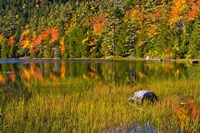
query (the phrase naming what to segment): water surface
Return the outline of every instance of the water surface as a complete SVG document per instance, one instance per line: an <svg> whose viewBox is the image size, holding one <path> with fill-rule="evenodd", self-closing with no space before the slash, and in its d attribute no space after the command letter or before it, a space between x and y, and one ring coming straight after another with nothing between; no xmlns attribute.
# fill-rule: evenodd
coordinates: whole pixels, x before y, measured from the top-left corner
<svg viewBox="0 0 200 133"><path fill-rule="evenodd" d="M199 68L188 64L178 63L173 62L173 63L154 62L138 61L126 61L104 60L67 60L43 59L45 60L40 59L26 60L17 59L13 60L0 60L0 82L1 86L7 87L13 84L17 90L17 88L22 88L26 87L26 84L31 83L31 81L51 80L53 81L57 80L61 80L63 78L68 78L79 77L85 79L97 79L106 83L112 83L122 85L124 84L129 85L133 85L139 82L146 82L150 79L160 80L164 80L170 78L175 79L188 78L195 78L199 76L197 72Z"/></svg>

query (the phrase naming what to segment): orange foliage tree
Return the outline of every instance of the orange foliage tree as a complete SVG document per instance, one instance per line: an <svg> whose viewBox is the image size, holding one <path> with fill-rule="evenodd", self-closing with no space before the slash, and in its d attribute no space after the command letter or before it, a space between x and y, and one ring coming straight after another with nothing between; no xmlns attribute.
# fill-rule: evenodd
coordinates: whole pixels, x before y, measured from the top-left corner
<svg viewBox="0 0 200 133"><path fill-rule="evenodd" d="M141 11L139 10L135 7L125 13L125 22L129 21L129 20L133 22L134 21L139 23L140 25L141 27L146 16L145 15L144 9L143 7Z"/></svg>
<svg viewBox="0 0 200 133"><path fill-rule="evenodd" d="M52 28L52 29L41 32L38 36L34 38L31 44L34 46L36 46L40 44L42 43L40 42L47 40L50 35L50 38L49 43L51 44L55 41L59 39L59 33L58 28L54 28L56 27Z"/></svg>
<svg viewBox="0 0 200 133"><path fill-rule="evenodd" d="M175 23L183 19L183 13L182 15L183 11L187 8L187 1L185 0L173 0L173 5L171 6L171 10L169 14L169 18L168 22L171 27L174 23Z"/></svg>
<svg viewBox="0 0 200 133"><path fill-rule="evenodd" d="M0 34L0 42L3 41L4 37L4 36Z"/></svg>
<svg viewBox="0 0 200 133"><path fill-rule="evenodd" d="M37 36L32 40L31 45L31 49L35 49L38 50L42 44L43 41L48 41L49 43L50 44L51 44L56 41L59 40L59 32L58 28L55 27L49 30L43 31ZM35 50L32 50L32 52L35 52Z"/></svg>
<svg viewBox="0 0 200 133"><path fill-rule="evenodd" d="M100 15L96 15L91 17L89 20L90 21L85 22L84 25L89 26L91 25L93 28L93 33L94 35L98 35L105 29L105 25L107 20L106 17L107 16L106 13L101 13Z"/></svg>
<svg viewBox="0 0 200 133"><path fill-rule="evenodd" d="M193 20L198 17L198 13L200 9L200 1L198 0L195 2L193 1L195 0L189 0L190 5L190 9L192 9L186 14L185 15L186 22L188 22L192 20Z"/></svg>
<svg viewBox="0 0 200 133"><path fill-rule="evenodd" d="M10 36L8 40L8 45L13 45L15 41L14 40L14 36Z"/></svg>

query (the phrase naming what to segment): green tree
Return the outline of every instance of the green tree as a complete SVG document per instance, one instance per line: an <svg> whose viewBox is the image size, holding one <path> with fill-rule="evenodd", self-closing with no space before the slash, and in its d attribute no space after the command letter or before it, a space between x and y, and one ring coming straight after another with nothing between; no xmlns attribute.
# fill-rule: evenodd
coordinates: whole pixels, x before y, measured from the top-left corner
<svg viewBox="0 0 200 133"><path fill-rule="evenodd" d="M122 44L121 39L119 39L122 28L123 19L122 21L122 19L124 15L123 4L121 3L114 2L109 4L111 5L109 6L114 7L109 9L108 8L107 15L108 13L107 18L106 29L104 33L103 34L102 51L102 52L104 55L105 56L116 56L117 54L120 55L122 54L120 49L122 48L123 42Z"/></svg>
<svg viewBox="0 0 200 133"><path fill-rule="evenodd" d="M51 57L52 50L51 45L50 45L48 40L46 40L45 43L44 56L44 58L51 58L52 56Z"/></svg>
<svg viewBox="0 0 200 133"><path fill-rule="evenodd" d="M8 43L8 39L4 38L4 39L1 44L2 45L1 48L1 58L7 58L8 56L8 46L7 48Z"/></svg>
<svg viewBox="0 0 200 133"><path fill-rule="evenodd" d="M188 56L190 58L200 58L200 18L198 18L195 22L193 26L193 30L191 36L189 44L189 45L188 49L189 47Z"/></svg>
<svg viewBox="0 0 200 133"><path fill-rule="evenodd" d="M67 44L69 57L74 58L79 58L81 57L81 53L83 53L82 49L83 43L82 45L82 40L84 39L86 32L86 31L85 27L80 27L77 25L78 26L73 26L75 27L71 30L73 31L70 31L65 39L68 39L66 40Z"/></svg>
<svg viewBox="0 0 200 133"><path fill-rule="evenodd" d="M51 55L52 51L52 47L50 43L49 45L49 41L51 37L49 34L48 37L44 42L44 48L45 46L44 51L44 58L51 58L52 57L52 53Z"/></svg>
<svg viewBox="0 0 200 133"><path fill-rule="evenodd" d="M57 41L54 42L54 46L53 57L56 58L61 58L61 56L60 43Z"/></svg>

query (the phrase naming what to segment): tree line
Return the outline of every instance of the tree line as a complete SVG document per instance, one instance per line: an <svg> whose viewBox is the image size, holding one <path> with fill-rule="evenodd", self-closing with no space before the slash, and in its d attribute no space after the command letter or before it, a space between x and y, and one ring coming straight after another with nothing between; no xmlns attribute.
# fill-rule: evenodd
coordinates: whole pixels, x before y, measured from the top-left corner
<svg viewBox="0 0 200 133"><path fill-rule="evenodd" d="M0 54L0 58L18 58L22 57L37 58L92 58L127 57L131 56L138 57L145 57L145 56L174 59L179 58L200 58L200 0L89 0L35 0L31 1L27 0L0 0Z"/></svg>

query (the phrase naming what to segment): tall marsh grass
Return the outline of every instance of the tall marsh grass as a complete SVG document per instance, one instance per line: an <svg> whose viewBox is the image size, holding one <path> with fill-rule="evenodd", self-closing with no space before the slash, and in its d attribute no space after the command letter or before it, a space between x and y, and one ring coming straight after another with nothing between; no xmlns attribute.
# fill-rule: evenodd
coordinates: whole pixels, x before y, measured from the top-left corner
<svg viewBox="0 0 200 133"><path fill-rule="evenodd" d="M31 95L28 99L23 97L10 99L8 101L5 96L1 101L1 113L5 115L1 119L0 127L2 132L39 132L43 133L48 132L71 133L82 132L86 133L95 132L103 132L110 128L125 128L134 122L140 122L141 126L147 122L150 122L158 132L175 132L179 129L183 132L198 132L200 129L200 80L189 80L185 79L179 80L168 80L162 81L154 80L144 84L138 84L135 86L116 86L113 84L104 84L95 80L85 80L78 78L74 78L72 79L64 79L56 82L48 81L44 81L43 83L35 82L29 89ZM138 89L148 89L155 92L159 98L159 102L154 105L149 105L147 102L142 105L133 105L128 102L128 98Z"/></svg>

